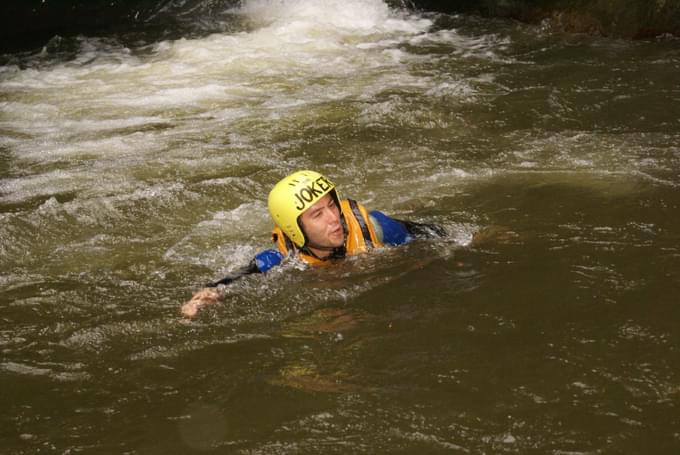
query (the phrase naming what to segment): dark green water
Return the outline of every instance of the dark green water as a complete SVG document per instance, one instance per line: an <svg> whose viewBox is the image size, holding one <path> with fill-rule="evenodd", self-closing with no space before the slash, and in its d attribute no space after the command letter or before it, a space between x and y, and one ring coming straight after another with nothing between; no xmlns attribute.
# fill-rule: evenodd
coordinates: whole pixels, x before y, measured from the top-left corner
<svg viewBox="0 0 680 455"><path fill-rule="evenodd" d="M214 20L227 20L230 33L153 44L128 36L55 39L41 53L9 55L0 71L0 441L3 453L246 453L250 454L329 453L676 453L680 447L680 337L678 333L680 281L680 85L680 44L674 39L635 42L556 34L510 22L438 15L419 16L388 9L381 1L251 2ZM328 173L343 194L396 217L441 223L451 233L447 240L420 242L350 260L330 270L301 270L291 265L228 287L224 301L192 321L181 320L179 307L201 283L218 278L269 245L266 193L279 178L301 167Z"/></svg>

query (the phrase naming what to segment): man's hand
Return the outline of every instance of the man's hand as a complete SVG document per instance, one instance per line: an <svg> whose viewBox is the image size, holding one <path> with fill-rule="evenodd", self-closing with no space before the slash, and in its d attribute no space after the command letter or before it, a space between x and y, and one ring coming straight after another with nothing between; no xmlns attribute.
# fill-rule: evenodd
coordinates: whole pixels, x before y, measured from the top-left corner
<svg viewBox="0 0 680 455"><path fill-rule="evenodd" d="M204 288L195 293L191 299L182 306L181 311L183 316L189 318L193 318L201 307L216 303L220 297L220 292L214 288Z"/></svg>

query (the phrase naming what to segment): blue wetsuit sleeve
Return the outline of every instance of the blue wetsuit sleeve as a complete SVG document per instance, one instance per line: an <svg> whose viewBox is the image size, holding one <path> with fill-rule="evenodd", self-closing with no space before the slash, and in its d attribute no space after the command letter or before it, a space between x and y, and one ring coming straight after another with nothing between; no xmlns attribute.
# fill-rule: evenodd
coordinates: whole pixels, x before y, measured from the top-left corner
<svg viewBox="0 0 680 455"><path fill-rule="evenodd" d="M260 273L264 273L268 271L274 267L279 265L282 261L284 257L280 252L272 249L262 251L255 256L255 264Z"/></svg>
<svg viewBox="0 0 680 455"><path fill-rule="evenodd" d="M256 255L247 266L244 267L231 272L225 277L218 281L206 284L204 287L216 287L220 285L227 285L240 278L247 275L257 273L264 273L281 263L283 259L283 255L277 251L269 249L261 252Z"/></svg>
<svg viewBox="0 0 680 455"><path fill-rule="evenodd" d="M374 226L382 231L382 243L394 246L405 244L412 240L413 238L403 223L388 216L379 211L370 211L370 217L380 226Z"/></svg>

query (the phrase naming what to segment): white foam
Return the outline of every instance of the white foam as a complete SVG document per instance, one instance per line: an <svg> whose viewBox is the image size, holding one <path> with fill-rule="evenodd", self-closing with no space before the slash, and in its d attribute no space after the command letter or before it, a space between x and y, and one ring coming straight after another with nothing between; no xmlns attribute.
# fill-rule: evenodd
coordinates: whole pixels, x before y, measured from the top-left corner
<svg viewBox="0 0 680 455"><path fill-rule="evenodd" d="M419 33L431 25L430 21L425 19L403 18L396 15L383 0L247 0L243 2L242 10L253 23L262 27L270 27L282 32L298 32L302 30L330 29L347 31L353 33L399 32L410 33Z"/></svg>
<svg viewBox="0 0 680 455"><path fill-rule="evenodd" d="M4 133L0 144L7 146L22 165L51 162L69 163L63 171L78 174L76 179L93 179L88 174L93 168L80 165L79 161L93 159L107 161L120 173L157 152L176 148L177 138L186 143L186 136L201 134L201 129L183 120L190 117L201 118L204 129L206 117L226 123L218 127L228 131L227 123L249 117L277 119L285 118L285 113L324 102L352 97L367 98L391 85L410 86L423 85L403 68L409 57L395 45L428 29L430 21L390 9L382 0L324 1L296 0L274 1L245 1L239 13L256 26L252 31L162 42L155 46L150 56L135 56L125 47L96 38L78 38L80 51L75 60L38 69L4 68L0 81L0 90L5 94L0 125ZM14 202L30 197L36 192L24 193L15 185L11 198Z"/></svg>

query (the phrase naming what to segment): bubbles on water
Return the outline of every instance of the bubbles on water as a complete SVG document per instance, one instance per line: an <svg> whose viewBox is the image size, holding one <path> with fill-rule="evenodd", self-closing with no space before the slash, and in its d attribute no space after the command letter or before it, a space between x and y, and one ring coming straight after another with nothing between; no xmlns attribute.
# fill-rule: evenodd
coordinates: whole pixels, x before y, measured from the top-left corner
<svg viewBox="0 0 680 455"><path fill-rule="evenodd" d="M445 45L447 50L458 57L469 59L477 59L483 61L489 61L499 63L515 63L514 58L503 56L512 43L507 36L502 36L498 34L486 34L479 36L467 36L454 29L443 29L424 34L420 34L410 38L409 43L415 46L429 48L436 52L440 46Z"/></svg>
<svg viewBox="0 0 680 455"><path fill-rule="evenodd" d="M7 373L24 376L44 376L60 382L82 381L91 378L87 372L81 371L85 365L79 364L58 364L32 365L24 363L12 362L4 362L0 364L0 371Z"/></svg>
<svg viewBox="0 0 680 455"><path fill-rule="evenodd" d="M426 95L435 97L451 99L452 100L469 99L478 92L467 83L461 80L462 81L445 81L429 89L425 93Z"/></svg>

